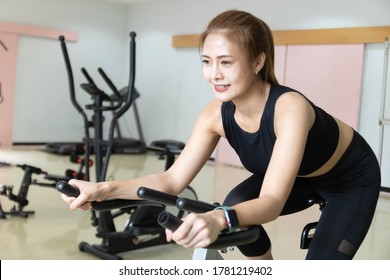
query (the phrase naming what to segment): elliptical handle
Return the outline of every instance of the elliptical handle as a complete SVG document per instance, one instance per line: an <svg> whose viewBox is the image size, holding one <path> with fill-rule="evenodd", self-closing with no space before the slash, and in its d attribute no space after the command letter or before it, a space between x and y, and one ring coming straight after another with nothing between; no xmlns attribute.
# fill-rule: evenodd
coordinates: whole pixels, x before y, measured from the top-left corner
<svg viewBox="0 0 390 280"><path fill-rule="evenodd" d="M113 84L111 80L103 70L103 69L99 67L98 70L99 73L110 88L113 92L113 93L117 99L117 104L115 107L115 109L119 109L123 102L122 97L115 85Z"/></svg>
<svg viewBox="0 0 390 280"><path fill-rule="evenodd" d="M82 73L88 82L89 83L95 85L96 85L95 83L87 71L83 66L81 69L80 69Z"/></svg>
<svg viewBox="0 0 390 280"><path fill-rule="evenodd" d="M84 112L82 108L78 102L77 102L75 94L75 89L74 82L73 73L68 53L65 41L65 37L62 35L60 35L59 38L60 43L64 60L68 77L68 81L70 94L71 100L72 103L79 113L83 115L83 118L86 117Z"/></svg>
<svg viewBox="0 0 390 280"><path fill-rule="evenodd" d="M130 55L129 53L130 58L129 75L128 90L126 98L125 103L116 113L115 111L114 119L118 119L121 116L128 110L132 103L135 89L134 88L135 81L136 57L136 44L135 40L136 34L135 32L130 32L129 37L130 35Z"/></svg>

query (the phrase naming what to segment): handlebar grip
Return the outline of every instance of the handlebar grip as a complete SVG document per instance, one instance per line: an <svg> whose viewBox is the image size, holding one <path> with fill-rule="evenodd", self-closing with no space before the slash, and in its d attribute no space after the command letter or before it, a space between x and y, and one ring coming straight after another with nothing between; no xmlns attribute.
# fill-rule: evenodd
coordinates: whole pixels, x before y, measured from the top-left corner
<svg viewBox="0 0 390 280"><path fill-rule="evenodd" d="M254 226L244 230L232 233L226 234L220 234L218 238L212 243L208 246L204 248L208 249L222 249L227 247L243 245L248 244L255 241L258 237L260 233L260 230L258 226ZM172 231L173 232L182 224L182 220L176 216L166 211L162 211L158 217L158 223L163 227Z"/></svg>
<svg viewBox="0 0 390 280"><path fill-rule="evenodd" d="M56 188L57 190L62 193L69 197L77 197L81 194L80 193L79 189L76 188L64 181L59 181L58 183L57 181Z"/></svg>
<svg viewBox="0 0 390 280"><path fill-rule="evenodd" d="M176 204L177 208L182 210L186 210L192 212L198 213L202 213L210 211L211 211L217 206L202 201L194 200L187 198L181 197L177 199Z"/></svg>
<svg viewBox="0 0 390 280"><path fill-rule="evenodd" d="M140 187L137 191L137 194L139 198L141 198L161 203L165 205L176 205L176 200L177 202L178 198L179 197L165 193L152 189L144 187Z"/></svg>
<svg viewBox="0 0 390 280"><path fill-rule="evenodd" d="M172 231L173 232L182 224L182 220L176 216L166 211L164 211L160 213L158 217L158 223L163 227Z"/></svg>
<svg viewBox="0 0 390 280"><path fill-rule="evenodd" d="M91 203L93 210L100 211L108 211L122 208L138 206L142 205L149 206L161 206L161 204L156 204L155 202L140 200L115 199L111 199L113 200L108 200L100 202L95 201ZM70 197L76 197L80 195L80 191L65 181L59 181L56 185L56 189L60 192Z"/></svg>

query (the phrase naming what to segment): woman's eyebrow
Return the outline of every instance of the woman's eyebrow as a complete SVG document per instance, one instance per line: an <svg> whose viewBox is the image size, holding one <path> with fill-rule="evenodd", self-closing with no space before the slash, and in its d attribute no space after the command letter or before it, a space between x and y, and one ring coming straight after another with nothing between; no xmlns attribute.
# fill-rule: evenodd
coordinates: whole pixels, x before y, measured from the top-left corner
<svg viewBox="0 0 390 280"><path fill-rule="evenodd" d="M231 55L220 55L216 57L218 58L216 59L227 58L233 58L233 56ZM202 55L202 57L209 58L211 57L207 55Z"/></svg>

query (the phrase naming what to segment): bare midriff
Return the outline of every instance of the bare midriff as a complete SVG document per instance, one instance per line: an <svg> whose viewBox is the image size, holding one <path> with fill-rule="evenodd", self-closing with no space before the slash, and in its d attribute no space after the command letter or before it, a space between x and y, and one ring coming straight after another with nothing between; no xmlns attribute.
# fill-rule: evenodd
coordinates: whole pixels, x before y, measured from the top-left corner
<svg viewBox="0 0 390 280"><path fill-rule="evenodd" d="M339 139L338 144L335 151L331 157L325 164L315 171L311 173L306 175L300 176L298 177L313 177L322 175L330 171L337 163L343 155L345 151L346 151L352 140L353 136L354 133L352 128L346 124L336 118L335 119L339 128Z"/></svg>

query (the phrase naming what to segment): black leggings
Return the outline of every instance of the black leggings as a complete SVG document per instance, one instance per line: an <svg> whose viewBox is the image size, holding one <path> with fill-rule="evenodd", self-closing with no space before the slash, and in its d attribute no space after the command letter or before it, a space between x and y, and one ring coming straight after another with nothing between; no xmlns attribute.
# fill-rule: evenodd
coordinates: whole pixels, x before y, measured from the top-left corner
<svg viewBox="0 0 390 280"><path fill-rule="evenodd" d="M380 169L375 155L367 143L359 134L355 132L352 142L342 157L333 169L324 175L312 178L297 177L289 197L281 214L285 215L297 212L310 207L307 202L310 198L321 196L326 200L326 206L323 210L313 238L310 244L306 259L320 259L324 260L337 259L352 259L363 241L369 229L375 210L380 190ZM253 199L259 196L263 179L263 175L252 175L233 189L224 201L224 205L234 205L247 200ZM253 243L237 247L247 257L261 256L269 250L271 242L264 228L260 225L261 233L259 239Z"/></svg>

